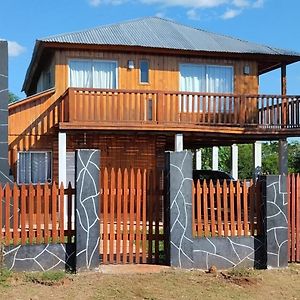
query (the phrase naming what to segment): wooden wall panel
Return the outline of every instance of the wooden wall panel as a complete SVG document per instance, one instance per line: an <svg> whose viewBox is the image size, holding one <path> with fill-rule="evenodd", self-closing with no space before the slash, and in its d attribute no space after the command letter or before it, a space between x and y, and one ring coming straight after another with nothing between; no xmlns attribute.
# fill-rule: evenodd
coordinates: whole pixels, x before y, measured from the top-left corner
<svg viewBox="0 0 300 300"><path fill-rule="evenodd" d="M118 88L123 89L159 90L166 90L175 91L179 89L179 63L186 63L207 64L218 65L229 65L234 66L235 80L234 84L236 93L258 94L257 62L247 61L220 59L194 58L195 57L156 55L129 53L111 52L89 51L57 51L56 58L58 63L56 73L56 82L58 83L57 88L62 94L68 86L69 77L68 70L68 60L76 58L87 59L93 59L116 60L118 63ZM139 63L141 59L147 59L150 64L149 84L139 84ZM135 65L134 70L127 70L127 64L128 60L133 60ZM250 75L243 75L243 68L246 64L250 66Z"/></svg>
<svg viewBox="0 0 300 300"><path fill-rule="evenodd" d="M79 132L73 133L67 132L67 151L74 151L77 149L97 149L101 150L101 166L109 168L145 168L154 170L157 169L164 170L164 153L166 149L166 138L162 136L143 135L139 136L129 135L104 135L100 134ZM53 179L58 182L58 131L52 134L40 136L26 136L21 139L21 143L11 145L9 152L9 160L14 176L17 176L17 153L20 151L37 150L52 151L52 163Z"/></svg>

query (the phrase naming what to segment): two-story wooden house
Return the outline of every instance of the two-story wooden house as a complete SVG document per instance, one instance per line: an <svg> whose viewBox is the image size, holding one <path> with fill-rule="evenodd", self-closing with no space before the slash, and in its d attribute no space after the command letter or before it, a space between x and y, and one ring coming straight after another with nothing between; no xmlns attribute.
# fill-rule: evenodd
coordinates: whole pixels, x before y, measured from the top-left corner
<svg viewBox="0 0 300 300"><path fill-rule="evenodd" d="M257 140L285 138L294 134L294 129L300 125L299 96L286 96L286 66L300 60L300 54L293 52L257 44L189 27L164 19L151 17L105 26L83 31L57 35L37 40L23 87L27 98L9 106L9 160L14 175L19 183L44 182L53 180L68 181L74 177L74 150L84 148L101 149L101 167L135 167L151 169L164 169L164 151L173 150L175 137L182 134L185 148L196 149L205 145L229 145L235 143L253 142ZM260 75L278 68L282 69L282 95L258 95Z"/></svg>

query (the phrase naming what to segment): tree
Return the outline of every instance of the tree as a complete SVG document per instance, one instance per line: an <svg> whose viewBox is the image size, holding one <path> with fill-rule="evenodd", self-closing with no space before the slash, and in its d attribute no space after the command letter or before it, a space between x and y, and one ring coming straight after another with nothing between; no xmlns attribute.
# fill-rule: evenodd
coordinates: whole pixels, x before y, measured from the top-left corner
<svg viewBox="0 0 300 300"><path fill-rule="evenodd" d="M18 101L20 98L16 95L13 93L9 91L8 94L9 99L8 102L11 103Z"/></svg>

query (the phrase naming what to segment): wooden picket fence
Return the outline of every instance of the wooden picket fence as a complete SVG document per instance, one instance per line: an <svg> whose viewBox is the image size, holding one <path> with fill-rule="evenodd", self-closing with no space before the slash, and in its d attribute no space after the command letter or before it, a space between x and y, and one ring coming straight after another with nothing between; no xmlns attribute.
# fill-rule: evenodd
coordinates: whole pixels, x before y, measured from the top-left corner
<svg viewBox="0 0 300 300"><path fill-rule="evenodd" d="M252 236L262 234L261 199L261 183L257 181L253 183L252 179L248 184L246 181L233 181L227 182L225 179L222 183L219 180L215 183L211 181L207 183L205 179L202 183L198 180L194 185L194 195L192 204L193 208L193 235L196 237L205 237Z"/></svg>
<svg viewBox="0 0 300 300"><path fill-rule="evenodd" d="M162 173L148 171L144 169L117 169L101 169L100 216L100 233L101 237L100 248L100 255L103 264L112 263L137 263L162 263L164 259L163 255L164 247L163 208L163 200Z"/></svg>
<svg viewBox="0 0 300 300"><path fill-rule="evenodd" d="M289 260L291 262L300 262L300 174L289 174L287 178L288 203L288 216L289 238L288 237Z"/></svg>
<svg viewBox="0 0 300 300"><path fill-rule="evenodd" d="M58 243L73 242L72 238L74 231L71 218L72 210L72 197L75 193L70 184L66 190L62 184L58 187L55 182L52 184L38 185L22 185L18 186L16 183L12 186L8 184L4 186L0 185L0 198L1 202L0 209L0 239L4 245L28 245L35 244ZM65 221L65 211L68 210L67 219Z"/></svg>

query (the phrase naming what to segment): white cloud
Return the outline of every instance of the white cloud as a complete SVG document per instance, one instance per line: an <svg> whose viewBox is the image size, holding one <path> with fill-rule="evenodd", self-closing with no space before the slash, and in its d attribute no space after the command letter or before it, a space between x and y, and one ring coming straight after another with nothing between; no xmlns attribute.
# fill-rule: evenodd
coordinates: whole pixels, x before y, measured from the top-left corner
<svg viewBox="0 0 300 300"><path fill-rule="evenodd" d="M91 6L96 7L100 6L101 4L105 4L110 5L108 4L115 5L120 5L126 2L126 0L88 0L88 2Z"/></svg>
<svg viewBox="0 0 300 300"><path fill-rule="evenodd" d="M257 0L253 3L252 7L255 8L262 8L264 4L264 0Z"/></svg>
<svg viewBox="0 0 300 300"><path fill-rule="evenodd" d="M234 18L240 14L241 14L242 11L240 10L233 9L229 9L220 17L225 20L226 20Z"/></svg>
<svg viewBox="0 0 300 300"><path fill-rule="evenodd" d="M127 2L135 3L139 3L151 5L157 5L161 7L182 7L186 9L186 14L189 19L194 20L200 20L198 9L213 9L220 8L226 10L220 17L225 20L231 19L241 14L244 10L249 9L259 8L263 7L265 0L88 0L90 5L96 7L102 4L111 5L121 5ZM165 13L159 12L155 16L165 17Z"/></svg>
<svg viewBox="0 0 300 300"><path fill-rule="evenodd" d="M165 17L165 13L163 12L158 12L154 15L159 18L164 18Z"/></svg>
<svg viewBox="0 0 300 300"><path fill-rule="evenodd" d="M140 0L140 2L148 4L159 4L167 6L178 6L192 8L211 8L219 6L228 2L228 0L183 0L185 1L179 0Z"/></svg>
<svg viewBox="0 0 300 300"><path fill-rule="evenodd" d="M26 48L22 46L18 43L15 41L8 41L8 55L12 57L16 57L22 54L26 51Z"/></svg>
<svg viewBox="0 0 300 300"><path fill-rule="evenodd" d="M200 17L198 13L195 9L192 9L188 10L186 14L187 14L187 17L191 20L200 20Z"/></svg>
<svg viewBox="0 0 300 300"><path fill-rule="evenodd" d="M89 4L92 6L96 7L100 5L101 4L101 0L89 0Z"/></svg>
<svg viewBox="0 0 300 300"><path fill-rule="evenodd" d="M248 0L233 0L232 3L233 5L240 8L244 8L249 6L250 5Z"/></svg>

